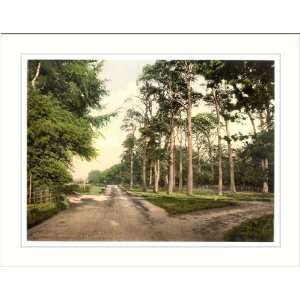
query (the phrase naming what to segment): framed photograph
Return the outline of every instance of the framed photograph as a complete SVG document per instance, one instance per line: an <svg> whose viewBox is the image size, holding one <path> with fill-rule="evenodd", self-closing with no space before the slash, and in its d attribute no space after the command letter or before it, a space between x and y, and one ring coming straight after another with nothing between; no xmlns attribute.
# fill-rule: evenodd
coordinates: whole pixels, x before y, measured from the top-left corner
<svg viewBox="0 0 300 300"><path fill-rule="evenodd" d="M1 117L4 125L1 134L3 176L1 207L1 260L3 265L130 266L280 266L299 265L299 80L299 35L186 35L102 34L96 35L3 35L1 63L2 75L2 99Z"/></svg>

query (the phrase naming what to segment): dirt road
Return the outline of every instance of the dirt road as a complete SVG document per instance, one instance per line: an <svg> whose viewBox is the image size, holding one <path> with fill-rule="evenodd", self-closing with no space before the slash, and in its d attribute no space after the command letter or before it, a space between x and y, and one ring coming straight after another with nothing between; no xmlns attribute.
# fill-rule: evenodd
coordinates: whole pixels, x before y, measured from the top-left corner
<svg viewBox="0 0 300 300"><path fill-rule="evenodd" d="M224 232L230 229L234 226L247 219L260 216L264 214L273 212L273 204L265 202L241 202L240 206L227 208L206 210L200 211L195 213L171 217L162 209L145 200L130 196L119 187L112 185L107 187L104 195L95 196L91 195L87 195L70 199L72 203L70 208L57 214L53 217L38 225L28 230L28 240L51 241L222 241Z"/></svg>

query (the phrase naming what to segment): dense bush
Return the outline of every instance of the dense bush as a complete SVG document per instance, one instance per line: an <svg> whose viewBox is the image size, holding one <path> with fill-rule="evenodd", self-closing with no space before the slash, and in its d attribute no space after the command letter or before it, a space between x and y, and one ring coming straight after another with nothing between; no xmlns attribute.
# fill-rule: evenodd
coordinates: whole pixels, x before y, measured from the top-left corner
<svg viewBox="0 0 300 300"><path fill-rule="evenodd" d="M57 203L59 208L61 209L65 209L69 208L70 204L70 203L67 197L63 194L61 194L58 199Z"/></svg>
<svg viewBox="0 0 300 300"><path fill-rule="evenodd" d="M62 193L67 194L71 194L80 192L80 185L75 183L69 183L71 184L66 184L61 187L60 190Z"/></svg>

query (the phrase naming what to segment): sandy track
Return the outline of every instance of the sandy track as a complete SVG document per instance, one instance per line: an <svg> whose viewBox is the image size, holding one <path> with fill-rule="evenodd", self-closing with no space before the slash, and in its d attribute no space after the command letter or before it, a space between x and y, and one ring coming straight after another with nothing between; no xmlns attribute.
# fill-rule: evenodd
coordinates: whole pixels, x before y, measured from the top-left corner
<svg viewBox="0 0 300 300"><path fill-rule="evenodd" d="M259 216L273 212L273 204L265 202L241 202L240 206L220 209L205 210L195 213L171 217L162 209L145 200L129 196L117 186L107 186L105 195L97 196L87 195L70 199L72 204L70 209L61 212L42 223L28 230L28 240L51 241L222 241L224 232L236 225L247 219Z"/></svg>

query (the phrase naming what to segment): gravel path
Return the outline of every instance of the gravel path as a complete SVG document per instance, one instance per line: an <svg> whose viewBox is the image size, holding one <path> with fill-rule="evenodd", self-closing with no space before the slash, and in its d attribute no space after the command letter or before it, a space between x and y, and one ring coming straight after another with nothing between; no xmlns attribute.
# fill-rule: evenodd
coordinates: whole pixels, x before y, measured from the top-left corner
<svg viewBox="0 0 300 300"><path fill-rule="evenodd" d="M244 220L273 212L273 204L265 202L240 202L239 206L226 208L205 210L194 213L171 217L163 209L156 206L145 200L130 196L116 185L107 186L107 187L104 195L97 196L91 195L87 195L71 198L71 207L38 225L28 230L28 240L51 241L222 241L224 232L239 224Z"/></svg>

